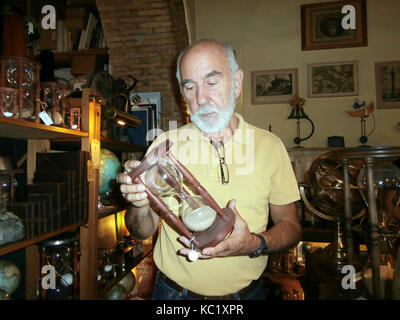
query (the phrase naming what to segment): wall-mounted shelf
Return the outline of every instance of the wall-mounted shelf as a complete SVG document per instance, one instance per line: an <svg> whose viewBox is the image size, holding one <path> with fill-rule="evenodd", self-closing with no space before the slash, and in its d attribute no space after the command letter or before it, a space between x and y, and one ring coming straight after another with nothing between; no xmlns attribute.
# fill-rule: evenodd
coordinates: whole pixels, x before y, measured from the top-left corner
<svg viewBox="0 0 400 320"><path fill-rule="evenodd" d="M26 240L22 240L10 243L0 246L0 256L29 246L50 238L55 236L77 228L84 224L82 223L77 223L75 224L69 225L54 231L45 234L39 235L41 236L31 238Z"/></svg>
<svg viewBox="0 0 400 320"><path fill-rule="evenodd" d="M17 119L0 116L0 136L3 137L18 139L72 139L74 138L79 139L84 137L88 137L88 133L83 131L78 130L74 130L62 127L52 126L47 126L41 123L39 123Z"/></svg>
<svg viewBox="0 0 400 320"><path fill-rule="evenodd" d="M55 68L64 68L71 67L72 61L74 56L79 55L95 55L99 57L105 64L108 63L109 58L108 53L108 48L94 48L92 49L78 50L62 52L54 52L54 64ZM37 54L34 58L39 59L40 58L40 54Z"/></svg>
<svg viewBox="0 0 400 320"><path fill-rule="evenodd" d="M108 149L114 152L145 152L147 149L147 147L137 145L108 138L100 137L101 147ZM81 145L81 140L74 137L70 138L59 138L51 139L51 150L62 150L67 151L72 150L76 150L80 149Z"/></svg>
<svg viewBox="0 0 400 320"><path fill-rule="evenodd" d="M97 208L98 219L101 219L106 217L110 215L112 215L125 210L127 209L128 205L127 203L122 203L122 200L121 202L113 201L109 207Z"/></svg>

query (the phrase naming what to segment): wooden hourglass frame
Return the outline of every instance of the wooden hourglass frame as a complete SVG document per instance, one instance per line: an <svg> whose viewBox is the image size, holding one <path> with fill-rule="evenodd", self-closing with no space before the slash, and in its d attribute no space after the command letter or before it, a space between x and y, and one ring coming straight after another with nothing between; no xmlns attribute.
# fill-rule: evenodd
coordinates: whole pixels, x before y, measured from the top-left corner
<svg viewBox="0 0 400 320"><path fill-rule="evenodd" d="M128 174L134 183L139 183L143 184L150 201L158 208L160 217L172 228L180 234L188 238L195 249L201 249L214 246L226 238L232 230L235 220L235 214L229 207L221 208L207 191L190 172L190 171L173 156L170 149L173 144L170 140L166 140L157 147L151 151L137 167ZM158 165L158 161L164 157L168 158L178 171L180 172L187 183L211 208L215 210L217 214L214 222L210 227L203 231L192 232L184 225L180 218L175 215L171 210L142 180L140 176L154 166ZM182 186L182 190L177 182L168 171L159 166L159 168L166 177L165 181L176 190L181 190L184 195L189 195L187 191ZM193 210L198 206L194 201L190 201L190 196L186 200Z"/></svg>

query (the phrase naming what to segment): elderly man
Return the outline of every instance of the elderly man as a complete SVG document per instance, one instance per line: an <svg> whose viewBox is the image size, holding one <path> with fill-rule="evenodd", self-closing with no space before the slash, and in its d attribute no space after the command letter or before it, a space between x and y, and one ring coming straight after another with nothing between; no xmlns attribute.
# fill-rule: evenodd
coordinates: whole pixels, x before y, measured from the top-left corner
<svg viewBox="0 0 400 320"><path fill-rule="evenodd" d="M183 96L189 107L191 123L176 130L171 130L159 136L151 146L150 150L166 139L173 141L172 152L192 173L213 197L221 207L227 206L235 212L236 218L233 230L229 236L214 247L204 248L200 253L200 259L192 263L186 258L191 250L189 240L178 234L164 222L154 249L154 261L158 269L152 299L265 299L261 279L270 253L282 251L296 245L300 239L301 233L294 202L299 199L297 184L286 150L279 138L267 131L255 127L245 122L241 115L234 112L236 99L242 91L243 71L238 68L232 49L214 40L198 40L182 52L178 59L177 76ZM160 217L152 210L142 184L133 184L127 173L138 165L139 161L126 161L124 173L118 176L121 192L131 205L126 214L126 224L132 235L139 239L144 239L156 232ZM274 227L265 230L270 216Z"/></svg>

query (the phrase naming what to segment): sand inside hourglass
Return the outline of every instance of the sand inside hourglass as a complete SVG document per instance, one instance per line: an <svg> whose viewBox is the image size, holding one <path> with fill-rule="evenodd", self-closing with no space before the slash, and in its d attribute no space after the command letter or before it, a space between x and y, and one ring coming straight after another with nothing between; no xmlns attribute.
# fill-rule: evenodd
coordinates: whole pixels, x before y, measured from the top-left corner
<svg viewBox="0 0 400 320"><path fill-rule="evenodd" d="M191 230L196 232L198 231L202 231L210 227L214 223L216 216L216 211L209 206L202 206L182 216L182 220L186 227Z"/></svg>

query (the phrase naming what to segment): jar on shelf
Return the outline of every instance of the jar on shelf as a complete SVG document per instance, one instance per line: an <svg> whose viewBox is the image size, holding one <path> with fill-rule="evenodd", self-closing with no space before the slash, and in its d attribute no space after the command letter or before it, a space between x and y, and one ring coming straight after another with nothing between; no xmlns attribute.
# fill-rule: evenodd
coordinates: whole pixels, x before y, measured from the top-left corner
<svg viewBox="0 0 400 320"><path fill-rule="evenodd" d="M78 285L79 263L79 244L78 235L72 232L68 232L47 240L40 242L41 266L50 266L50 268L54 268L55 274L55 280L54 278L55 288L47 288L43 282L46 275L39 280L37 284L41 286L40 294L41 298L47 300L63 300L78 299Z"/></svg>

